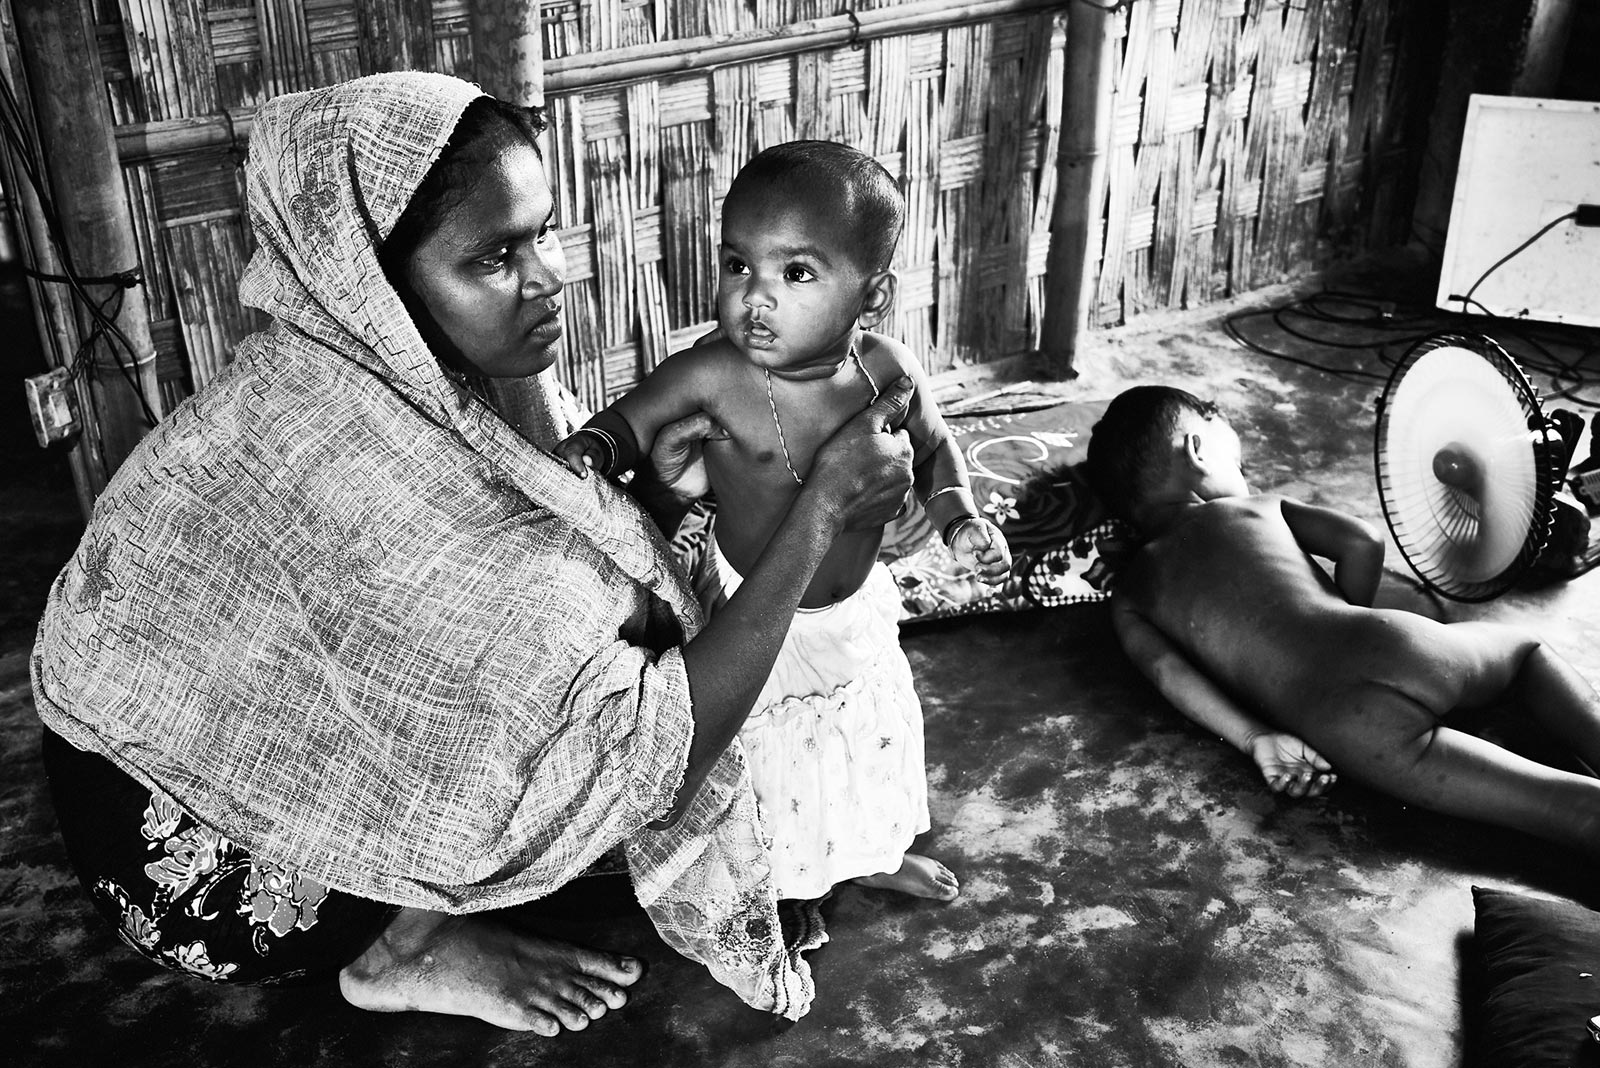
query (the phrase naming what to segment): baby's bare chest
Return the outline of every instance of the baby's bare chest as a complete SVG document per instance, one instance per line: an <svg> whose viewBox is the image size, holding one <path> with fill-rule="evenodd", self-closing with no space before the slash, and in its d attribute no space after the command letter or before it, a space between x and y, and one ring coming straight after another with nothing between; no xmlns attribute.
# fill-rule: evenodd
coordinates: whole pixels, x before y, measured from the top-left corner
<svg viewBox="0 0 1600 1068"><path fill-rule="evenodd" d="M728 434L727 440L708 442L706 454L714 483L719 479L745 479L793 487L806 476L821 445L870 403L872 394L864 383L803 382L798 384L774 379L769 389L765 376L758 376L754 389L745 384L723 391L713 402L710 413Z"/></svg>

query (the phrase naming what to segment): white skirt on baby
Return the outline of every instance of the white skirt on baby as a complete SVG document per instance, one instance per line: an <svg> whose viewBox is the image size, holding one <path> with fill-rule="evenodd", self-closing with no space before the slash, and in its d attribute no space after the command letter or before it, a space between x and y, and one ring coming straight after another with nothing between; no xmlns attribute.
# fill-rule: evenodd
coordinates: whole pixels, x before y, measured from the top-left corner
<svg viewBox="0 0 1600 1068"><path fill-rule="evenodd" d="M772 672L741 732L765 832L770 836L773 876L780 898L812 899L825 895L836 882L898 869L914 837L929 828L922 717L908 662L898 644L899 597L889 570L878 563L860 590L834 606L797 612ZM695 585L708 614L736 590L741 580L712 540Z"/></svg>

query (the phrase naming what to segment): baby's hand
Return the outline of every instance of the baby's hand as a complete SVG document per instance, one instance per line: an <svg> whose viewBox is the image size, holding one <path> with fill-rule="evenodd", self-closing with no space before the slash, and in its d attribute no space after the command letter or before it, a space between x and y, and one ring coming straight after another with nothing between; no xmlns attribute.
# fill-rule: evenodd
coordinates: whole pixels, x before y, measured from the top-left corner
<svg viewBox="0 0 1600 1068"><path fill-rule="evenodd" d="M576 474L581 478L587 478L588 472L593 469L600 469L608 460L604 446L593 434L580 431L566 437L556 445L554 452Z"/></svg>
<svg viewBox="0 0 1600 1068"><path fill-rule="evenodd" d="M1336 781L1336 776L1328 762L1301 739L1289 733L1263 731L1252 736L1246 747L1272 791L1286 793L1295 798L1320 796Z"/></svg>
<svg viewBox="0 0 1600 1068"><path fill-rule="evenodd" d="M961 522L952 535L950 548L957 562L976 573L983 583L993 586L1003 583L1011 565L1011 555L1004 535L995 524L983 517L971 517Z"/></svg>

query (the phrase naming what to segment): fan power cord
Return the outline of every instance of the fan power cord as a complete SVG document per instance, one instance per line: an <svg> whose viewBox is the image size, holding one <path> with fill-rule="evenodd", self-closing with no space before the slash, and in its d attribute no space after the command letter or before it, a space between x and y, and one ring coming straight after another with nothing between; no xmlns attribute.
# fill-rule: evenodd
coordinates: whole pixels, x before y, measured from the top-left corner
<svg viewBox="0 0 1600 1068"><path fill-rule="evenodd" d="M1557 226L1566 221L1578 219L1581 211L1588 209L1600 210L1600 205L1580 205L1579 207L1549 221L1510 252L1503 256L1481 274L1464 295L1451 294L1447 299L1460 301L1464 313L1469 302L1474 303L1473 295L1479 286L1491 275L1502 266L1521 253ZM1591 222L1578 225L1597 225ZM1589 212L1584 212L1585 218L1589 218Z"/></svg>

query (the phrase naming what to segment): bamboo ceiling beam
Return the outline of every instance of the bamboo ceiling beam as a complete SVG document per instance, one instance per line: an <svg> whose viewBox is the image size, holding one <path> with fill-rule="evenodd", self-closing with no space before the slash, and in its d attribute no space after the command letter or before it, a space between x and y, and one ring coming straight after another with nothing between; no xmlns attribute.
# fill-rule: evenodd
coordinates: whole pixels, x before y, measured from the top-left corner
<svg viewBox="0 0 1600 1068"><path fill-rule="evenodd" d="M642 81L913 33L980 23L1004 16L1025 14L1068 7L1071 0L975 0L953 4L945 0L921 0L896 7L868 10L793 23L774 30L667 40L544 61L543 92L558 93ZM213 115L119 126L115 131L119 155L124 164L143 163L185 153L244 145L252 125L249 116ZM525 31L515 35L525 41Z"/></svg>
<svg viewBox="0 0 1600 1068"><path fill-rule="evenodd" d="M225 113L117 126L115 132L118 155L123 165L142 164L192 152L207 151L232 146L243 150L253 125L253 118L248 116L232 116Z"/></svg>
<svg viewBox="0 0 1600 1068"><path fill-rule="evenodd" d="M954 4L944 0L920 0L891 8L873 9L797 22L772 30L661 41L545 61L545 89L550 94L655 79L840 46L922 31L944 30L1006 16L1067 7L1069 0L976 0Z"/></svg>

